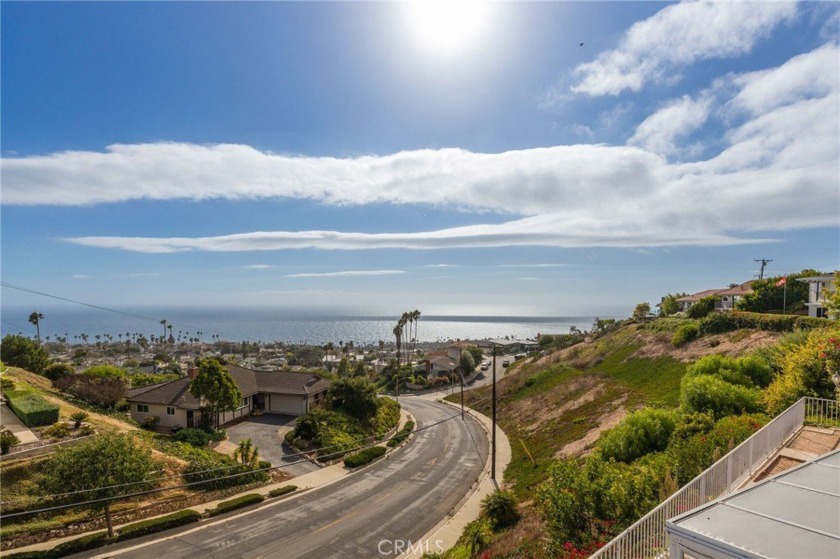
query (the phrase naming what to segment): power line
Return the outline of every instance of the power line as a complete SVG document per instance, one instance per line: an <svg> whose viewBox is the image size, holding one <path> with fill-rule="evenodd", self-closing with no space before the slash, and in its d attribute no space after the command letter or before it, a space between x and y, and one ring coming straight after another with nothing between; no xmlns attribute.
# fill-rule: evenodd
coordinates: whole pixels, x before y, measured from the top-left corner
<svg viewBox="0 0 840 559"><path fill-rule="evenodd" d="M74 495L156 482L161 482L171 479L186 477L230 469L242 465L238 464L193 472L139 481L93 488L58 494L42 495L27 497L14 497L10 500L2 501L0 505L7 505L30 498L43 499L52 499ZM268 471L285 468L302 463L310 462L308 458L297 461L267 468L256 469L207 480L192 482L186 484L156 489L161 491L205 483L210 483L260 471ZM411 432L420 432L461 416L459 413L414 430ZM37 511L26 511L2 516L8 518L25 514L33 514L54 509L44 509ZM310 453L333 449L340 445L332 445L307 451ZM346 450L338 451L344 453L354 452L371 445L362 445ZM81 506L95 501L76 503L67 506ZM386 442L396 438L396 434L379 442ZM288 456L304 456L306 452L298 452ZM127 494L117 498L129 498L136 494ZM365 439L352 440L353 445L365 440ZM66 508L65 505L58 508Z"/></svg>

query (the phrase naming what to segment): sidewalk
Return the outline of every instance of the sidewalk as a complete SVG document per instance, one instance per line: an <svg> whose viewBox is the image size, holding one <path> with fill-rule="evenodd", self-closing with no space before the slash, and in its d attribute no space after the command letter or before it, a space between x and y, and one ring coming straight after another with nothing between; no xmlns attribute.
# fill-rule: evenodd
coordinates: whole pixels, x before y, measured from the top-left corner
<svg viewBox="0 0 840 559"><path fill-rule="evenodd" d="M228 496L224 498L188 507L189 509L203 514L209 510L215 508L219 503L245 495L255 493L266 496L274 489L294 484L298 489L294 492L278 499L273 499L267 503L282 500L292 499L308 490L330 485L367 467L362 466L354 470L346 469L342 461L337 463L303 475L286 480ZM57 538L44 542L2 551L0 557L4 557L14 553L19 553L31 551L46 551L62 543L73 540L92 533L104 531L104 527L94 532L81 533L61 538ZM408 421L414 421L413 417L402 408L398 429ZM141 520L147 520L168 515L178 511L170 511L170 512L145 518ZM121 527L136 522L114 525L115 533ZM390 450L385 456L403 446L400 445ZM377 446L382 446L387 443L383 442Z"/></svg>
<svg viewBox="0 0 840 559"><path fill-rule="evenodd" d="M467 524L479 517L482 499L500 488L500 484L490 478L490 474L492 455L486 461L484 471L476 489L456 513L448 518L444 518L441 522L415 542L416 550L409 551L399 556L400 559L408 559L422 557L424 544L428 542L428 549L436 549L439 541L445 550L452 548L457 542ZM497 454L496 459L496 471L497 479L501 480L504 470L510 462L512 457L511 448L507 436L497 424L496 429ZM467 413L480 422L490 439L492 424L491 419L473 410L466 408ZM460 409L460 405L441 400L441 402Z"/></svg>
<svg viewBox="0 0 840 559"><path fill-rule="evenodd" d="M21 444L26 444L36 442L40 439L27 427L20 420L5 403L0 403L0 423L19 438Z"/></svg>

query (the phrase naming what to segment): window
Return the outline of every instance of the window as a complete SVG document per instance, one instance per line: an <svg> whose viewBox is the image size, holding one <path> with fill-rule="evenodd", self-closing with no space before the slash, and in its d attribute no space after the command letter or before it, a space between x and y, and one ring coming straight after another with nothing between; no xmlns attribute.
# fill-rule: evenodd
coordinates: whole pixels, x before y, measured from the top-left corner
<svg viewBox="0 0 840 559"><path fill-rule="evenodd" d="M174 416L175 414L175 407L167 407L166 410L166 414L169 416Z"/></svg>
<svg viewBox="0 0 840 559"><path fill-rule="evenodd" d="M144 413L148 413L149 409L148 405L144 404L137 404L136 407L137 412Z"/></svg>
<svg viewBox="0 0 840 559"><path fill-rule="evenodd" d="M244 407L248 406L248 402L249 398L247 397L246 397L242 399L242 402L240 407Z"/></svg>

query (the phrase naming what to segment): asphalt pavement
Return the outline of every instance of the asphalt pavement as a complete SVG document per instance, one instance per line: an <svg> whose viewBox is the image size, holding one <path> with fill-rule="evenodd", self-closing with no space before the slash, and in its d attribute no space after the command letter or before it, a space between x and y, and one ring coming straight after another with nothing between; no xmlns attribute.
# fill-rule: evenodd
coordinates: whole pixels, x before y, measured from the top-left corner
<svg viewBox="0 0 840 559"><path fill-rule="evenodd" d="M121 557L146 559L181 558L204 556L224 558L363 558L397 556L408 540L415 543L441 520L455 511L481 473L488 455L488 440L480 425L471 417L462 420L458 411L436 402L406 397L401 403L416 419L418 428L411 443L360 472L330 485L309 491L295 498L271 503L258 509L207 523L120 544L84 554L77 557ZM424 542L434 552L434 542Z"/></svg>

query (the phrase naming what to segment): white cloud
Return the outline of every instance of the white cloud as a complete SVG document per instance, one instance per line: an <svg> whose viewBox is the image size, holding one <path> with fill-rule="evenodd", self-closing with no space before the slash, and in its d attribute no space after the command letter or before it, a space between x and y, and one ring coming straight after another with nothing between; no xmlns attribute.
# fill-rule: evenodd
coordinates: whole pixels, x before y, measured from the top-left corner
<svg viewBox="0 0 840 559"><path fill-rule="evenodd" d="M647 150L664 156L684 154L690 151L691 146L686 147L678 141L696 130L707 121L712 103L712 98L706 94L695 100L686 95L669 103L645 119L637 128L633 136L628 140L628 144L641 147Z"/></svg>
<svg viewBox="0 0 840 559"><path fill-rule="evenodd" d="M155 272L149 272L147 273L131 273L130 272L129 277L156 277L161 275L161 273Z"/></svg>
<svg viewBox="0 0 840 559"><path fill-rule="evenodd" d="M276 266L265 264L251 264L253 265L248 265L244 266L245 269L258 270L270 269L275 267Z"/></svg>
<svg viewBox="0 0 840 559"><path fill-rule="evenodd" d="M502 264L497 267L502 268L551 268L564 267L568 266L567 264L553 263L537 263L535 264Z"/></svg>
<svg viewBox="0 0 840 559"><path fill-rule="evenodd" d="M324 277L356 277L379 276L404 274L407 272L400 270L364 270L360 271L344 271L321 273L298 273L284 276L287 278L301 278Z"/></svg>
<svg viewBox="0 0 840 559"><path fill-rule="evenodd" d="M726 58L748 53L757 41L769 35L773 28L785 21L791 20L797 14L797 4L789 2L685 2L667 6L648 19L636 23L628 30L617 48L600 54L594 61L579 65L573 72L575 83L570 90L595 96L616 95L625 90L638 91L649 83L673 82L679 79L678 68L700 60Z"/></svg>
<svg viewBox="0 0 840 559"><path fill-rule="evenodd" d="M459 265L458 265L442 263L440 264L429 264L424 266L424 267L435 268L444 268L459 267Z"/></svg>
<svg viewBox="0 0 840 559"><path fill-rule="evenodd" d="M640 126L634 140L645 147L596 145L555 146L491 154L474 153L458 149L424 150L350 159L295 157L260 152L247 146L199 146L188 144L152 144L112 147L106 153L74 152L3 160L3 201L7 204L86 204L137 199L268 198L304 198L330 204L421 204L508 215L504 220L488 219L487 223L420 232L262 231L207 237L76 237L64 240L81 245L154 253L189 251L249 251L316 248L338 250L526 246L580 247L585 246L637 247L726 244L756 242L754 233L839 225L840 188L836 162L840 157L840 77L838 45L830 44L794 58L778 68L725 78L727 87L715 88L712 108L697 108L693 99L675 100L673 123L664 122L661 110ZM728 110L726 121L735 123L715 140L726 148L708 160L674 164L649 149L668 151L703 118L692 116L692 107L701 111Z"/></svg>
<svg viewBox="0 0 840 559"><path fill-rule="evenodd" d="M92 279L94 276L82 274L74 274L70 276L72 277L70 278L77 279Z"/></svg>

